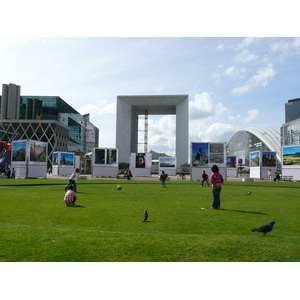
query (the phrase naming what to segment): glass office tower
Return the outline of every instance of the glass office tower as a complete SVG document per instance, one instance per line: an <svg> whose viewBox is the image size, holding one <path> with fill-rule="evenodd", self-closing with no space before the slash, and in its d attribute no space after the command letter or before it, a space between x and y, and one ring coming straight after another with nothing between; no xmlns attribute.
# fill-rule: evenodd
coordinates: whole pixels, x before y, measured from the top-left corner
<svg viewBox="0 0 300 300"><path fill-rule="evenodd" d="M281 135L282 141L281 139L282 146L296 145L300 145L300 98L296 98L298 99L289 100L285 105L285 119L286 123L282 125L281 130Z"/></svg>
<svg viewBox="0 0 300 300"><path fill-rule="evenodd" d="M99 129L90 122L89 118L89 114L82 115L58 96L20 96L20 119L51 120L55 120L69 128L69 133L68 152L74 152L78 155L81 155L91 151L93 147L98 147L99 139Z"/></svg>

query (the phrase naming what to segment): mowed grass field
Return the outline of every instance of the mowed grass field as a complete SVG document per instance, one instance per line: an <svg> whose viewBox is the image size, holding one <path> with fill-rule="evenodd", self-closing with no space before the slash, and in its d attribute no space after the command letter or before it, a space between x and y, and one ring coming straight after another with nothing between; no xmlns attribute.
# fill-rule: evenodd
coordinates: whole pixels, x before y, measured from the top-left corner
<svg viewBox="0 0 300 300"><path fill-rule="evenodd" d="M172 181L167 182L167 188L162 188L159 181L96 180L78 181L78 199L75 207L65 207L63 200L66 180L52 179L18 179L14 180L0 179L0 261L5 262L227 262L298 262L300 258L299 214L300 210L300 183L294 182L225 182L221 195L221 210L211 210L211 187L201 187L199 180L182 182ZM264 237L262 233L251 232L252 229L275 220L274 229ZM148 209L149 217L147 222L141 222L144 209ZM122 191L116 188L121 183ZM251 190L251 196L244 195ZM23 184L38 184L33 186ZM13 184L20 186L6 186Z"/></svg>

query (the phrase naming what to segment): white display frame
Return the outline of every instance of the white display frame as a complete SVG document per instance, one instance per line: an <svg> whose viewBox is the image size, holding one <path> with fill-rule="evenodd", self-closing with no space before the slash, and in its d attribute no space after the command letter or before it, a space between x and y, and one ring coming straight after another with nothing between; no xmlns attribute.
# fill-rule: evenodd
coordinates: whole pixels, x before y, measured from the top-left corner
<svg viewBox="0 0 300 300"><path fill-rule="evenodd" d="M130 158L130 169L133 176L138 176L151 177L152 158L152 153L144 153L145 157L145 168L136 168L136 160L137 154L141 154L139 153L131 153Z"/></svg>
<svg viewBox="0 0 300 300"><path fill-rule="evenodd" d="M250 178L270 180L268 175L268 171L271 170L271 177L273 178L275 177L276 167L276 151L265 151L259 150L257 151L253 151L249 153L250 167ZM275 154L274 158L275 162L275 166L263 166L263 155L266 153L270 153ZM251 155L256 155L259 154L258 161L258 166L251 166L251 158L252 160Z"/></svg>
<svg viewBox="0 0 300 300"><path fill-rule="evenodd" d="M298 150L300 153L300 145L294 145L292 146L283 146L282 149L282 172L281 176L282 178L286 176L292 176L293 178L293 180L299 181L300 179L300 164L286 165L284 163L285 156L287 155L287 152L294 153L298 153Z"/></svg>
<svg viewBox="0 0 300 300"><path fill-rule="evenodd" d="M75 154L71 152L63 151L57 151L52 153L52 175L55 176L70 176L75 170ZM61 163L63 155L64 157L65 155L73 157L72 161L72 165L68 165L64 164ZM56 164L53 164L54 158L58 159Z"/></svg>
<svg viewBox="0 0 300 300"><path fill-rule="evenodd" d="M237 177L238 175L237 160L237 156L227 156L226 159L226 165L227 169L226 171L227 177ZM234 165L233 167L229 165L232 165L231 159L234 158Z"/></svg>
<svg viewBox="0 0 300 300"><path fill-rule="evenodd" d="M47 170L48 148L48 143L40 141L32 140L17 140L12 142L12 149L11 153L12 157L11 162L11 168L14 168L15 172L15 178L46 178L47 174ZM45 157L43 161L34 160L32 156L31 148L34 144L35 149L37 145L45 148L43 152L44 152ZM22 153L15 153L20 151L24 152L24 160L13 160L14 156L19 154L22 155Z"/></svg>
<svg viewBox="0 0 300 300"><path fill-rule="evenodd" d="M118 172L119 158L119 149L115 148L102 147L92 148L92 155L91 172L91 176L94 177L117 177ZM110 157L109 153L112 153L113 150L115 154L115 160L112 161L112 163L106 163L110 161L109 158ZM103 163L100 163L99 156L97 156L100 151L104 153L103 159Z"/></svg>
<svg viewBox="0 0 300 300"><path fill-rule="evenodd" d="M159 174L162 171L169 175L176 175L177 165L177 158L175 157L159 157ZM162 166L162 163L168 161L172 162L172 166L168 167L166 166Z"/></svg>
<svg viewBox="0 0 300 300"><path fill-rule="evenodd" d="M219 168L219 173L223 176L224 180L227 180L227 176L226 157L226 143L224 142L192 142L190 143L191 153L191 159L190 166L191 164L190 173L190 180L201 180L202 182L202 175L204 170L209 177L212 172L211 171L211 167L216 164ZM205 154L208 156L208 161L207 163L202 165L196 166L193 165L194 157L193 152L193 148L195 149L196 148L196 144L202 145L207 145L208 153ZM211 158L211 154L216 154L215 152L210 153L211 145L215 145L218 144L222 145L222 151L224 152L217 153L217 154L223 156L219 158L221 158L222 162L218 163L214 162Z"/></svg>

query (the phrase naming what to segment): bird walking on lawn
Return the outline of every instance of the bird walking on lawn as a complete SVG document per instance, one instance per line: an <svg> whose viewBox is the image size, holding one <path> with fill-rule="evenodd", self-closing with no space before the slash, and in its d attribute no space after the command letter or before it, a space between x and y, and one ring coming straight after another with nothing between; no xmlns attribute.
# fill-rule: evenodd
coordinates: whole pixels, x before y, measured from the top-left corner
<svg viewBox="0 0 300 300"><path fill-rule="evenodd" d="M244 195L251 195L252 191L249 192Z"/></svg>
<svg viewBox="0 0 300 300"><path fill-rule="evenodd" d="M148 218L148 214L147 210L145 210L143 215L142 218L142 222L145 222Z"/></svg>
<svg viewBox="0 0 300 300"><path fill-rule="evenodd" d="M250 230L253 232L262 232L264 235L264 237L267 233L272 231L273 227L273 226L275 223L275 221L273 221L269 223L261 226L257 228Z"/></svg>

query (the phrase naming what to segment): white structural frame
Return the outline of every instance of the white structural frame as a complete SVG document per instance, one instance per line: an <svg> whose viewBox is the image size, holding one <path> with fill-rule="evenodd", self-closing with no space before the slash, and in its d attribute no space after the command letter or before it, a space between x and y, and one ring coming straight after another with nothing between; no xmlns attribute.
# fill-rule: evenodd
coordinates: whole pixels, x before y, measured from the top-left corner
<svg viewBox="0 0 300 300"><path fill-rule="evenodd" d="M146 110L149 115L176 115L176 150L177 164L180 165L188 162L188 157L189 137L188 133L189 115L189 95L151 95L141 96L135 95L133 96L117 96L117 108L116 131L116 146L119 150L119 162L129 162L130 154L138 152L138 115L144 115Z"/></svg>

